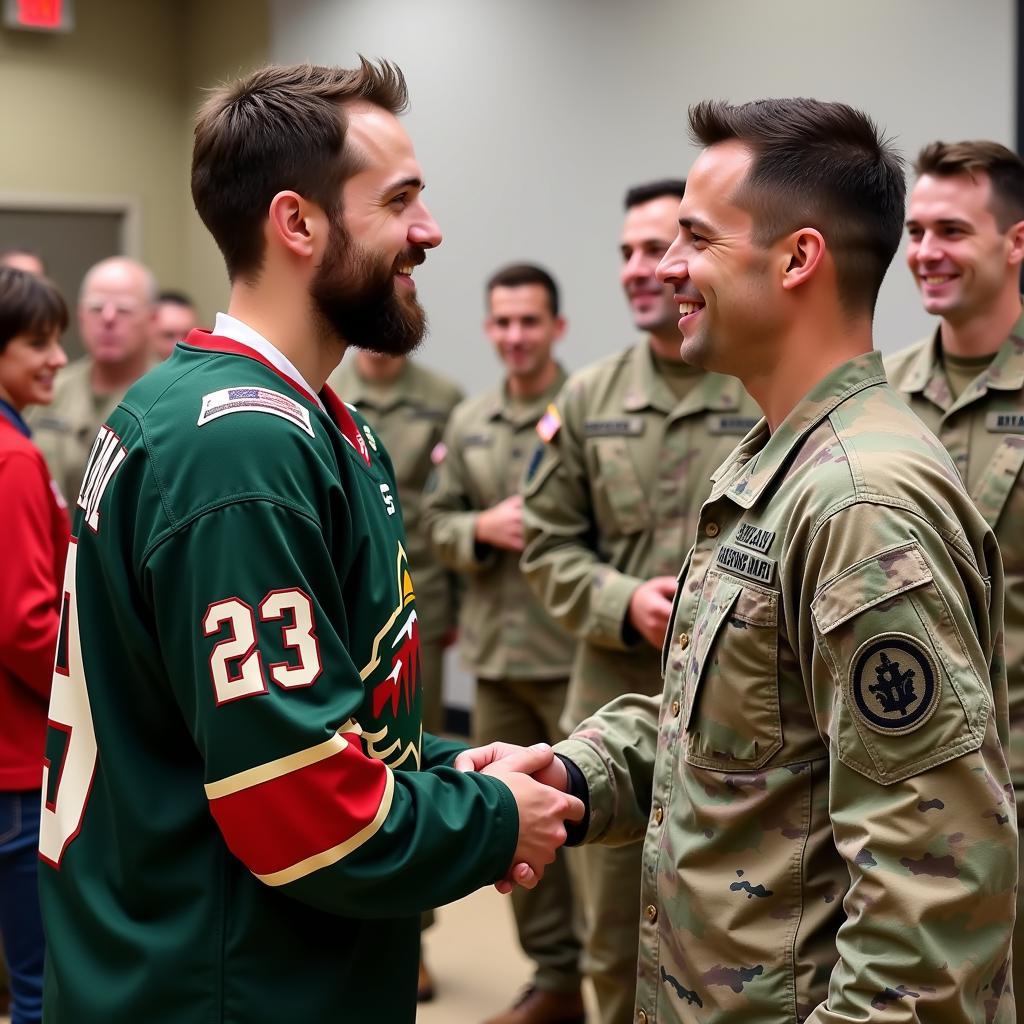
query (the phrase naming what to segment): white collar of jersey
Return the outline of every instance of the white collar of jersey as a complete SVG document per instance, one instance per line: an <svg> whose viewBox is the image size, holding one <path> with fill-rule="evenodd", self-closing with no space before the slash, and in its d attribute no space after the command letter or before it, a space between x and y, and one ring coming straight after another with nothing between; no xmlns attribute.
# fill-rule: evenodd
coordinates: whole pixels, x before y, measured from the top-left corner
<svg viewBox="0 0 1024 1024"><path fill-rule="evenodd" d="M309 394L313 396L321 410L326 412L324 405L314 390L306 381L288 358L267 339L242 321L225 313L217 312L212 335L224 337L251 348L280 371L302 385Z"/></svg>

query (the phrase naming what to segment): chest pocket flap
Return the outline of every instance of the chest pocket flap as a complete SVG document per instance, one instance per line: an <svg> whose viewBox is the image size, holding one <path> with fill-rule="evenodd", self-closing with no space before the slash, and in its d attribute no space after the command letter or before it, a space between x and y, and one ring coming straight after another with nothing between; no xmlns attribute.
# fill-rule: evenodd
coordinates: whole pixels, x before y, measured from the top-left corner
<svg viewBox="0 0 1024 1024"><path fill-rule="evenodd" d="M818 645L829 671L828 678L815 678L813 688L818 721L826 726L840 761L876 782L887 784L905 779L978 747L983 739L990 701L978 669L984 660L976 642L968 645L916 540L880 551L860 561L822 586L810 607L818 635Z"/></svg>
<svg viewBox="0 0 1024 1024"><path fill-rule="evenodd" d="M591 442L597 458L599 490L611 512L613 530L624 535L636 534L648 527L651 517L649 507L631 451L631 445L625 436L595 438Z"/></svg>
<svg viewBox="0 0 1024 1024"><path fill-rule="evenodd" d="M761 768L782 746L778 683L778 593L743 581L712 569L707 574L690 644L691 654L685 671L684 694L687 735L686 759L691 763L711 769L738 771Z"/></svg>

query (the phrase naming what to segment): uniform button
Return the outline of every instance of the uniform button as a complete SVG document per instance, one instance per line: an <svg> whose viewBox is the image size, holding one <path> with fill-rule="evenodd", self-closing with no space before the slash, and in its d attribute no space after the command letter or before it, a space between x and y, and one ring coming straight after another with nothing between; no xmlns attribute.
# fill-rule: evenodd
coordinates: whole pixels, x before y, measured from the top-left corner
<svg viewBox="0 0 1024 1024"><path fill-rule="evenodd" d="M689 636L684 632L679 634L678 641L681 649L684 650L687 648L689 641Z"/></svg>
<svg viewBox="0 0 1024 1024"><path fill-rule="evenodd" d="M663 820L664 814L663 809L660 805L655 807L654 814L654 820L656 825L661 825Z"/></svg>
<svg viewBox="0 0 1024 1024"><path fill-rule="evenodd" d="M681 708L679 700L673 700L671 707L671 712L673 717L678 717L680 713Z"/></svg>
<svg viewBox="0 0 1024 1024"><path fill-rule="evenodd" d="M714 522L709 522L705 527L705 533L708 537L713 538L719 534L720 528L718 524Z"/></svg>
<svg viewBox="0 0 1024 1024"><path fill-rule="evenodd" d="M657 909L654 905L648 905L645 909L645 915L648 921L654 923L657 919L658 914Z"/></svg>
<svg viewBox="0 0 1024 1024"><path fill-rule="evenodd" d="M645 1011L641 1009L637 1014L637 1024L647 1024L648 1020L648 1017Z"/></svg>

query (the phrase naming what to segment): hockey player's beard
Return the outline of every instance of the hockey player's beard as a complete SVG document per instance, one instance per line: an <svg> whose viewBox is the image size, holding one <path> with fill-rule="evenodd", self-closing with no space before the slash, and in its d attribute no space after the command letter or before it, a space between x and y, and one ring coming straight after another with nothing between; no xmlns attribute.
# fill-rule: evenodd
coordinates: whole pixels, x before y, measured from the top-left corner
<svg viewBox="0 0 1024 1024"><path fill-rule="evenodd" d="M426 258L423 249L411 248L389 263L356 243L342 225L336 222L323 260L311 287L311 298L319 318L329 333L351 346L390 356L407 355L420 344L426 329L426 315L413 293L401 296L395 280L396 267L419 265Z"/></svg>

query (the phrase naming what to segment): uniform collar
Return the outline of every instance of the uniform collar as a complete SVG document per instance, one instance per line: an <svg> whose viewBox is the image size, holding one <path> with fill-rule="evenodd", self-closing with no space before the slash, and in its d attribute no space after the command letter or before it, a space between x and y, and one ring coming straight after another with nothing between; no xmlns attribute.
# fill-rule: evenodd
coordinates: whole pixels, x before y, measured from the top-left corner
<svg viewBox="0 0 1024 1024"><path fill-rule="evenodd" d="M31 438L31 431L27 424L18 411L4 399L0 398L0 420L7 422L16 430L27 438Z"/></svg>
<svg viewBox="0 0 1024 1024"><path fill-rule="evenodd" d="M490 395L485 411L486 419L491 420L502 418L514 426L533 425L561 389L567 377L565 370L560 364L556 363L556 375L552 385L541 394L525 401L515 401L509 397L505 382Z"/></svg>
<svg viewBox="0 0 1024 1024"><path fill-rule="evenodd" d="M347 380L345 400L358 407L370 406L380 412L387 412L411 398L414 392L413 364L407 360L399 373L393 380L382 383L375 382L363 376L359 371L358 364L354 362Z"/></svg>
<svg viewBox="0 0 1024 1024"><path fill-rule="evenodd" d="M1017 391L1024 387L1024 312L997 351L993 361L954 402L942 362L940 327L936 329L928 344L923 345L911 364L900 390L909 393L921 394L945 412L972 402L989 390Z"/></svg>
<svg viewBox="0 0 1024 1024"><path fill-rule="evenodd" d="M818 383L797 405L773 433L769 433L766 420L761 420L714 476L715 486L712 498L726 494L744 508L750 508L789 461L791 455L807 435L840 405L853 395L870 387L886 384L880 352L870 351L844 363Z"/></svg>
<svg viewBox="0 0 1024 1024"><path fill-rule="evenodd" d="M649 339L633 346L630 356L630 385L623 399L624 411L637 412L651 408L671 416L685 416L700 412L736 410L740 407L743 395L742 386L738 379L724 375L697 371L701 379L681 400L677 400L672 390L658 371Z"/></svg>

